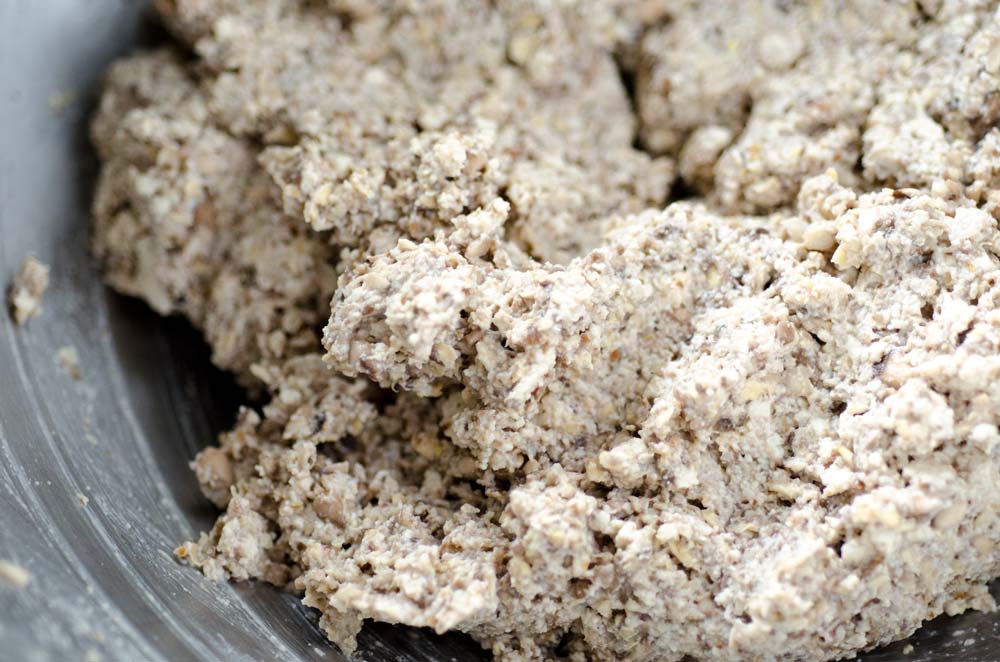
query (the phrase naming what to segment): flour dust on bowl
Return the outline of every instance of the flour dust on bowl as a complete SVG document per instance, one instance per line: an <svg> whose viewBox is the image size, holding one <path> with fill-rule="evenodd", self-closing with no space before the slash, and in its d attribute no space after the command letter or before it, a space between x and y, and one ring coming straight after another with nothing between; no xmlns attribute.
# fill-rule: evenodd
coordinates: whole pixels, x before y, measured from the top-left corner
<svg viewBox="0 0 1000 662"><path fill-rule="evenodd" d="M630 2L368 3L286 0L133 2L53 0L1 6L0 277L9 283L28 254L51 268L39 316L0 321L0 593L0 659L343 659L388 660L825 659L862 653L860 660L997 660L1000 642L987 583L997 574L998 242L996 3L718 3Z"/></svg>

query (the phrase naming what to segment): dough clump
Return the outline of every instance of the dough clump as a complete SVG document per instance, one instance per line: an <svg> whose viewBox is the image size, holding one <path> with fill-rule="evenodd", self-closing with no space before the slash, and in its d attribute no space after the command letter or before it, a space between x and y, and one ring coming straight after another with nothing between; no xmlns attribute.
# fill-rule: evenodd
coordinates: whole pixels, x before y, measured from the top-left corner
<svg viewBox="0 0 1000 662"><path fill-rule="evenodd" d="M235 426L192 463L205 495L224 511L213 529L176 552L212 578L268 581L298 591L332 640L349 652L365 619L467 632L502 661L837 659L905 637L939 614L994 607L986 584L1000 574L1000 107L1000 9L986 0L811 2L547 1L162 0L155 6L182 46L136 55L113 65L91 131L103 164L94 205L94 250L111 285L166 314L183 314L205 333L217 365L230 371L265 405L241 409Z"/></svg>

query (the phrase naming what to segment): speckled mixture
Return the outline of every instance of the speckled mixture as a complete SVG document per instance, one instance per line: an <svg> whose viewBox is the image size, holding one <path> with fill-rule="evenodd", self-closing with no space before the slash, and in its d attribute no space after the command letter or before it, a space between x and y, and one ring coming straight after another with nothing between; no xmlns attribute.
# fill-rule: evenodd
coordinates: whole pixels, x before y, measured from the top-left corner
<svg viewBox="0 0 1000 662"><path fill-rule="evenodd" d="M193 463L206 496L225 511L213 529L176 553L214 578L263 579L303 594L332 640L349 651L365 618L469 633L502 660L812 660L840 658L908 635L937 614L994 608L985 584L1000 573L1000 37L998 3L974 0L854 1L517 0L483 1L160 0L156 6L181 45L131 57L113 66L91 133L104 164L95 202L94 248L112 286L191 320L208 338L215 361L268 404L242 410L235 426Z"/></svg>

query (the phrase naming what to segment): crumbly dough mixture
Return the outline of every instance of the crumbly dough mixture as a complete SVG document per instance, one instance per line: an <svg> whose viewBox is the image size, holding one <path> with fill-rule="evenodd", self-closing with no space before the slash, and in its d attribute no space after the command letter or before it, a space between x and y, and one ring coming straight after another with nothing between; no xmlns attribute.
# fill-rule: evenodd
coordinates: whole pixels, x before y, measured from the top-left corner
<svg viewBox="0 0 1000 662"><path fill-rule="evenodd" d="M224 511L214 528L176 553L214 578L261 579L301 592L332 640L349 651L365 618L469 633L503 661L835 659L904 637L937 614L994 607L985 584L1000 573L1000 24L998 3L981 0L886 1L486 0L160 0L156 6L181 45L127 58L113 67L91 131L104 165L96 197L94 247L111 285L202 328L217 362L267 404L242 409L236 425L193 463L205 494Z"/></svg>
<svg viewBox="0 0 1000 662"><path fill-rule="evenodd" d="M49 284L49 267L33 256L28 255L23 261L8 290L8 306L15 322L19 327L42 312L42 297Z"/></svg>

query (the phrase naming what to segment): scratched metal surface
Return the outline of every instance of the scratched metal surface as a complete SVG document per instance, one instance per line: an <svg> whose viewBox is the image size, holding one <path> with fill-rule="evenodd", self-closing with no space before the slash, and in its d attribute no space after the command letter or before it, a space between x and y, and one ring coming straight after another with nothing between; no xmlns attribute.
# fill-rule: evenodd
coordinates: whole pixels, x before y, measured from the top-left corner
<svg viewBox="0 0 1000 662"><path fill-rule="evenodd" d="M96 164L86 142L85 123L101 74L109 61L149 38L141 3L127 0L0 0L0 282L8 282L24 254L33 253L52 266L52 283L44 302L44 314L24 329L15 331L6 315L0 316L0 557L29 569L34 581L20 591L0 587L0 660L344 660L316 629L315 616L293 597L266 586L215 584L173 560L171 549L210 525L215 513L199 494L186 462L230 421L238 396L227 378L207 368L206 349L183 321L159 319L140 303L115 296L102 286L87 256L87 212ZM867 662L954 660L985 662L1000 659L1000 635L996 616L975 614L932 622L913 638L914 652L903 656L903 642L865 656ZM414 629L380 625L365 628L358 658L369 661L463 661L487 658L464 637L436 637ZM79 352L83 379L75 382L56 364L56 351L68 345ZM60 110L53 108L53 94L70 92L74 99Z"/></svg>

